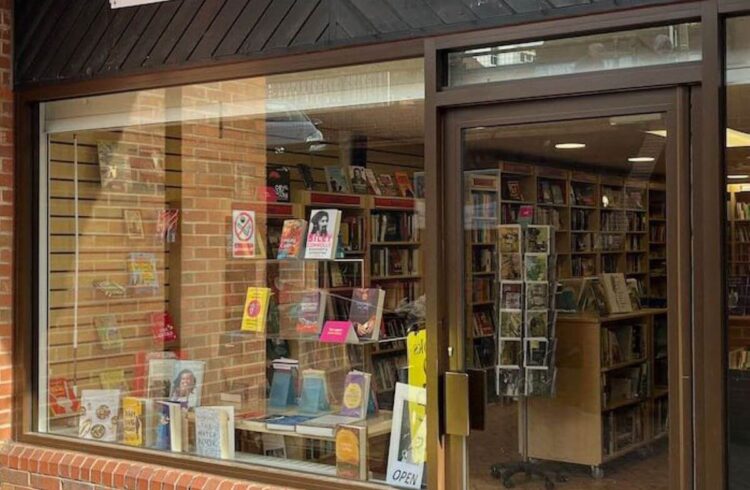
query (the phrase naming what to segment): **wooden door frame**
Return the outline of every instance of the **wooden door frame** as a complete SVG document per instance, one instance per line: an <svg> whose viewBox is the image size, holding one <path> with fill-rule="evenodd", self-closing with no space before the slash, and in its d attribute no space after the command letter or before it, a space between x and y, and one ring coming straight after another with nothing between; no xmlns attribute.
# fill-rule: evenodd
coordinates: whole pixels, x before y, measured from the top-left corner
<svg viewBox="0 0 750 490"><path fill-rule="evenodd" d="M438 173L443 175L444 188L443 201L453 205L445 206L442 225L445 236L460 237L445 248L443 264L446 300L446 319L448 343L455 350L448 362L449 370L463 370L464 310L460 298L464 297L463 206L462 133L464 129L481 126L501 126L661 112L665 114L668 132L666 155L668 217L667 234L670 245L667 255L670 330L669 341L670 411L670 460L669 478L671 490L687 490L693 488L692 345L692 303L690 164L690 119L689 90L686 86L627 93L601 94L534 101L512 102L449 110L444 119L442 165ZM445 436L446 463L444 476L447 488L462 488L468 471L465 462L465 438Z"/></svg>

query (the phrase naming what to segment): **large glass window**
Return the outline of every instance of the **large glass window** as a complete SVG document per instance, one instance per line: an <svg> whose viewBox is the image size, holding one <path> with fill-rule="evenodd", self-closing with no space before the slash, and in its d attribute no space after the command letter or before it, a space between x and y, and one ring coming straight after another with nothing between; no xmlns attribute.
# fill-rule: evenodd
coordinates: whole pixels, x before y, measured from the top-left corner
<svg viewBox="0 0 750 490"><path fill-rule="evenodd" d="M747 415L750 408L750 307L750 103L750 17L729 19L726 26L727 42L726 64L727 94L727 131L725 155L726 165L726 201L727 205L725 266L727 287L728 330L727 334L729 367L727 384L728 400L728 440L729 488L733 490L747 488L748 468L747 461L750 456L750 426Z"/></svg>
<svg viewBox="0 0 750 490"><path fill-rule="evenodd" d="M42 106L41 236L48 237L41 250L38 431L74 438L222 459L361 480L387 480L388 468L423 472L425 419L423 253L424 200L422 60L411 60L54 102Z"/></svg>
<svg viewBox="0 0 750 490"><path fill-rule="evenodd" d="M446 82L449 87L550 76L688 62L701 60L701 27L699 23L678 24L560 39L477 47L448 53L448 76Z"/></svg>

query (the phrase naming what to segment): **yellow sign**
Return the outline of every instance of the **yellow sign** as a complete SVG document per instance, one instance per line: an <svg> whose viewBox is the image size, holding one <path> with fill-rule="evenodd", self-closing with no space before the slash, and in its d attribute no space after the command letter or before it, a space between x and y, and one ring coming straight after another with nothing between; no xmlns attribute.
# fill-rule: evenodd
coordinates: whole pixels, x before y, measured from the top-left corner
<svg viewBox="0 0 750 490"><path fill-rule="evenodd" d="M426 330L408 333L407 339L408 382L410 386L421 388L426 388L427 375L426 356ZM409 417L411 433L412 446L412 458L413 462L419 464L425 462L425 447L424 445L426 433L426 406L415 402L409 402Z"/></svg>

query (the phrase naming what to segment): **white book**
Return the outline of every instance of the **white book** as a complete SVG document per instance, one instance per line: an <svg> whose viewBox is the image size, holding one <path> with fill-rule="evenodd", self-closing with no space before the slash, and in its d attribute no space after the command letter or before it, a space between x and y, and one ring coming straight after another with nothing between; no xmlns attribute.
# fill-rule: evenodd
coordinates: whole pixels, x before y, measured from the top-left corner
<svg viewBox="0 0 750 490"><path fill-rule="evenodd" d="M195 412L195 433L196 453L201 456L224 459L234 459L234 407L228 406L214 406L210 407L196 407Z"/></svg>
<svg viewBox="0 0 750 490"><path fill-rule="evenodd" d="M81 396L81 403L82 413L79 419L79 437L92 440L111 442L117 442L117 420L119 419L120 399L120 390L95 390L83 390Z"/></svg>
<svg viewBox="0 0 750 490"><path fill-rule="evenodd" d="M308 229L305 255L305 259L335 259L338 241L338 236L341 219L341 211L336 209L321 209L311 211Z"/></svg>

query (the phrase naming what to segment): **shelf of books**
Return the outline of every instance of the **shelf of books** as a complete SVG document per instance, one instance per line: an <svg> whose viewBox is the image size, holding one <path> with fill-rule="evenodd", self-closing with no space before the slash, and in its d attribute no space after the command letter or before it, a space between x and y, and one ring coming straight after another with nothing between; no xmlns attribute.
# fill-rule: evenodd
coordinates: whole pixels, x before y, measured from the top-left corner
<svg viewBox="0 0 750 490"><path fill-rule="evenodd" d="M597 278L563 281L565 292L575 291L576 313L559 313L557 324L557 389L555 397L548 399L533 399L529 401L529 456L535 458L588 465L597 467L666 436L668 429L668 394L667 309L643 307L631 292L623 273L604 273ZM563 446L554 441L567 441Z"/></svg>

